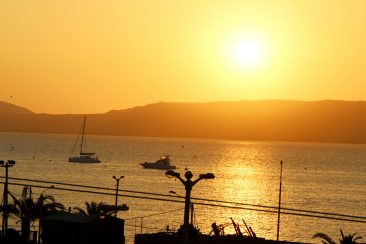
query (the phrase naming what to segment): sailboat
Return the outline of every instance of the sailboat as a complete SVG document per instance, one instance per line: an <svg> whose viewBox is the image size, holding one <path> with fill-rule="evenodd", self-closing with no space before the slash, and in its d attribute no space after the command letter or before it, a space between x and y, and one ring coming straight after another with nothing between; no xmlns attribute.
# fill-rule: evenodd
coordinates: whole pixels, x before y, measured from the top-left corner
<svg viewBox="0 0 366 244"><path fill-rule="evenodd" d="M68 161L70 162L89 163L99 163L101 162L94 152L84 152L83 150L84 136L86 120L86 116L84 116L84 118L82 130L80 146L80 150L79 155L71 156L69 157ZM77 140L74 147L76 146L78 139ZM79 139L79 136L78 137Z"/></svg>

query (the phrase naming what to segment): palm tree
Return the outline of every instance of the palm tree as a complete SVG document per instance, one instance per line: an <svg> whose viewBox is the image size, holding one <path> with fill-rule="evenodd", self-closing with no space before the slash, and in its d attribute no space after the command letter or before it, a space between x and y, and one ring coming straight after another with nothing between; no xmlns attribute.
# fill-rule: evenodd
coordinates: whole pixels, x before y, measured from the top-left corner
<svg viewBox="0 0 366 244"><path fill-rule="evenodd" d="M56 211L64 209L64 206L60 203L56 202L54 197L49 195L42 195L42 200L39 196L38 201L34 202L31 193L31 186L24 186L22 190L20 198L17 198L13 193L9 192L9 194L13 200L13 204L9 204L9 214L19 218L21 225L21 231L23 240L27 241L29 236L31 223L32 223L38 219L40 215L40 211L42 211L42 216L45 216Z"/></svg>
<svg viewBox="0 0 366 244"><path fill-rule="evenodd" d="M362 237L360 236L356 236L359 234L355 233L351 234L344 236L346 235L344 235L342 230L340 230L342 238L341 240L340 238L340 243L343 244L357 243L356 241L360 239L362 239Z"/></svg>
<svg viewBox="0 0 366 244"><path fill-rule="evenodd" d="M93 201L91 202L85 202L85 206L86 210L83 209L79 207L74 207L75 210L82 215L89 216L87 215L92 215L101 216L110 215L113 213L114 209L109 208L105 207L108 205L102 202L97 203Z"/></svg>
<svg viewBox="0 0 366 244"><path fill-rule="evenodd" d="M319 238L323 239L322 242L322 243L327 244L336 244L336 243L331 237L326 234L322 233L317 233L312 236L313 240L315 238Z"/></svg>
<svg viewBox="0 0 366 244"><path fill-rule="evenodd" d="M354 244L358 242L356 241L363 238L356 233L352 234L350 234L345 236L342 230L343 229L340 229L341 235L341 239L339 239L340 244ZM334 244L336 243L331 237L326 234L322 233L315 233L312 238L319 238L323 239L322 242L322 243L327 244Z"/></svg>

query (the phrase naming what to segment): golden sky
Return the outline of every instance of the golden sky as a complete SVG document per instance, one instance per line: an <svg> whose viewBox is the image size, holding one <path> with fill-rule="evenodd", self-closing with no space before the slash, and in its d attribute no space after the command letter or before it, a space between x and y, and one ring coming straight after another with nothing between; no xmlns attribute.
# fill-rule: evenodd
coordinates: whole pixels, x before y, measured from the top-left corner
<svg viewBox="0 0 366 244"><path fill-rule="evenodd" d="M0 100L23 106L37 113L98 113L156 102L200 102L268 99L317 100L325 99L366 100L366 1L307 0L269 1L251 0L243 1L227 0L136 0L132 1L116 0L0 0L0 75L1 87ZM251 43L256 55L253 60L245 61L238 50L246 43Z"/></svg>

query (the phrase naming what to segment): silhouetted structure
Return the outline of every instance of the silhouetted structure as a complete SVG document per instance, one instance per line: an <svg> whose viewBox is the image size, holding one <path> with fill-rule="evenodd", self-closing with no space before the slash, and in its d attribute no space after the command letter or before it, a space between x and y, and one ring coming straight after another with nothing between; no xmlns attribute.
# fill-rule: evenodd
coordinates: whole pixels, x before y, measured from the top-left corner
<svg viewBox="0 0 366 244"><path fill-rule="evenodd" d="M2 236L0 236L0 243L3 244L23 244L24 242L21 237L21 236L17 230L10 228L6 230L6 235Z"/></svg>
<svg viewBox="0 0 366 244"><path fill-rule="evenodd" d="M64 212L58 212L44 218L42 236L43 244L117 244L125 244L124 231L124 220L108 216L99 217L95 216L86 216Z"/></svg>
<svg viewBox="0 0 366 244"><path fill-rule="evenodd" d="M13 167L15 165L15 161L13 160L8 160L5 162L2 160L0 160L0 166L5 168L5 180L3 194L3 205L2 224L2 235L6 235L6 234L8 227L8 217L9 213L8 198L8 169L9 167Z"/></svg>
<svg viewBox="0 0 366 244"><path fill-rule="evenodd" d="M200 234L196 239L190 239L188 243L191 244L287 244L300 243L298 242L277 241L271 240L267 240L263 238L258 238L243 236L232 235L218 236L219 237ZM145 234L139 234L135 235L135 240L134 244L181 244L182 242L179 236L173 233L165 232L159 232L161 233Z"/></svg>

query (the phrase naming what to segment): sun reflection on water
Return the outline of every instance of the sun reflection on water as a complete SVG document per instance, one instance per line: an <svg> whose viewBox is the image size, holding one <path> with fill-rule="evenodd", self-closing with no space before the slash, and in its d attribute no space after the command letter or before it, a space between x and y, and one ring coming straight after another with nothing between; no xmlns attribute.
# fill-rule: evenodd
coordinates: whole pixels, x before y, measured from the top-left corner
<svg viewBox="0 0 366 244"><path fill-rule="evenodd" d="M195 178L202 173L214 173L216 178L212 180L202 180L192 189L192 197L255 205L278 206L280 160L284 160L284 167L282 201L284 207L331 212L364 216L366 168L366 154L365 145L345 145L302 143L256 142L154 138L112 137L89 137L92 148L98 148L98 156L103 159L102 164L94 165L71 164L66 161L70 149L75 141L73 136L61 135L3 134L0 141L0 148L6 148L11 140L15 148L8 154L5 149L2 152L3 158L16 159L17 164L10 172L10 176L51 181L115 188L115 182L111 179L112 175L125 175L119 189L150 193L167 194L171 189L184 197L184 188L180 182L167 178L164 171L142 169L138 163L153 160L164 154L169 153L178 170L183 176L186 166L191 170ZM140 229L134 227L136 218L138 223L143 218L144 227L143 232L152 232L165 229L167 224L173 229L178 229L183 220L183 203L176 203L120 196L119 200L129 206L131 210L118 214L122 218L127 219L125 228L127 243L132 243L133 234ZM225 205L237 208L196 205L195 215L201 231L207 234L211 229L211 223L223 224L228 223L227 233L233 233L233 229L230 225L230 216L243 227L242 218L259 236L275 240L276 234L277 214L273 213L245 210L248 205L241 205L215 202L220 206ZM332 234L339 234L339 228L356 231L362 236L366 236L358 223L348 223L297 217L284 215L281 227L281 236L285 239L295 241L311 241L311 235L320 230ZM67 207L83 206L85 201L101 201L109 203L115 202L113 196L106 196L76 193L54 189L51 193ZM11 187L11 191L20 193L20 187ZM164 214L159 213L177 209L176 212ZM33 194L37 195L40 189L35 189ZM142 218L153 214L154 216Z"/></svg>
<svg viewBox="0 0 366 244"><path fill-rule="evenodd" d="M247 144L223 147L218 151L216 151L217 157L215 172L216 177L214 181L207 184L214 184L215 189L210 196L206 194L207 198L246 204L251 204L249 205L225 204L232 206L252 208L257 204L274 206L278 200L278 177L279 170L273 170L275 162L273 162L272 151L249 143ZM202 215L212 217L202 221L220 224L229 224L226 228L229 233L233 233L234 229L230 225L232 218L242 226L243 224L242 219L248 224L254 223L253 229L257 228L257 233L268 233L268 231L273 229L275 221L274 215L263 212L252 211L240 209L216 208L204 208L200 207L199 210L203 211ZM262 222L264 225L257 225Z"/></svg>

